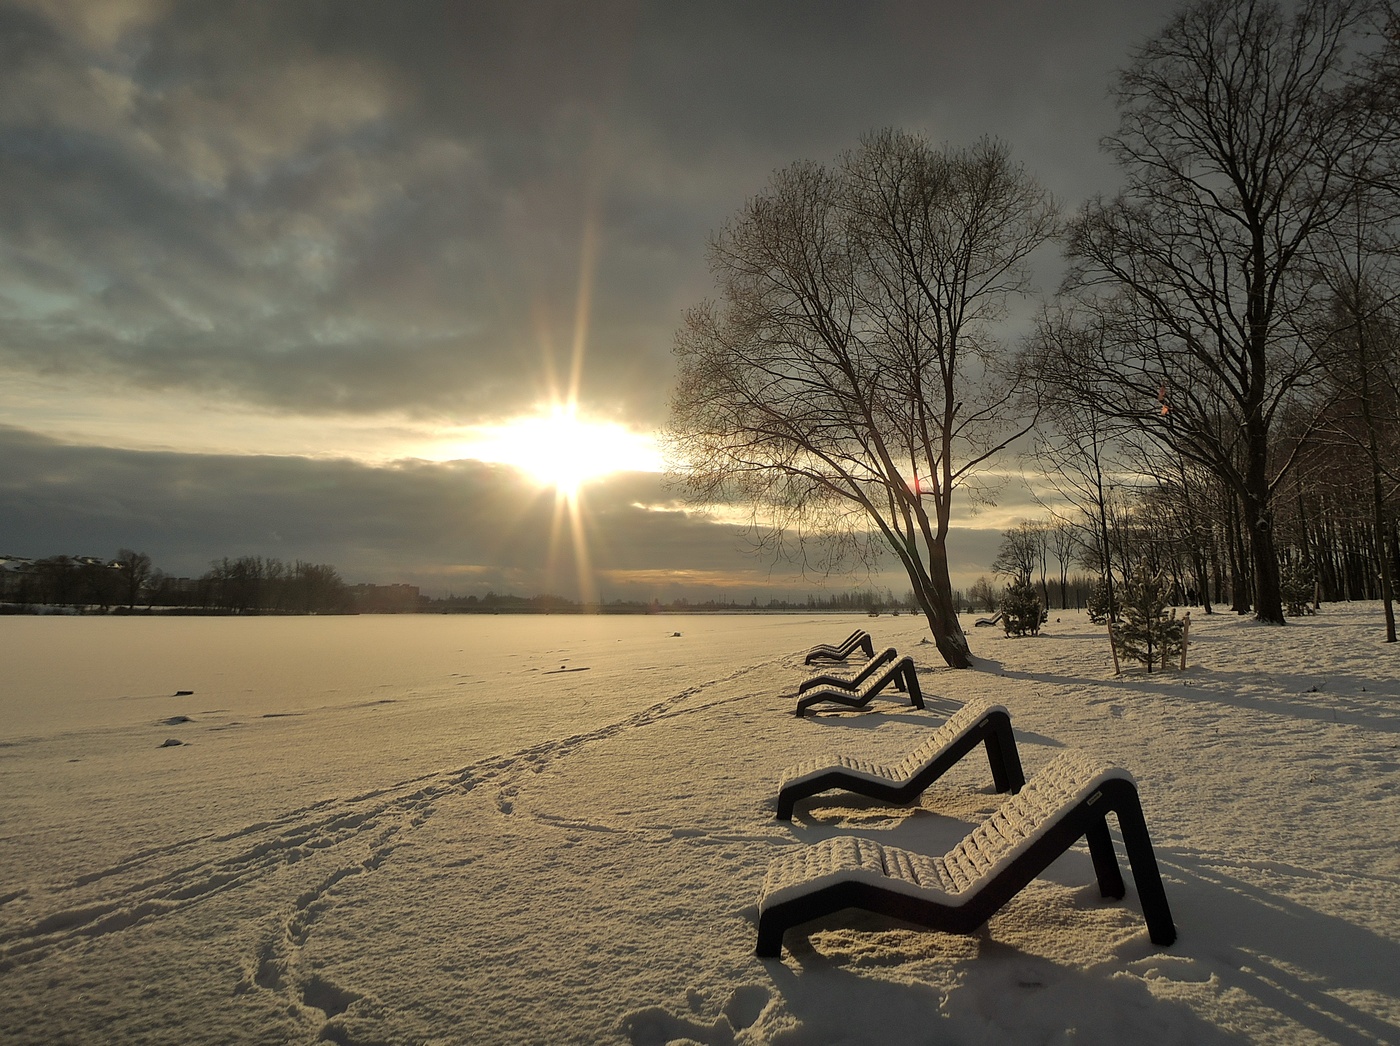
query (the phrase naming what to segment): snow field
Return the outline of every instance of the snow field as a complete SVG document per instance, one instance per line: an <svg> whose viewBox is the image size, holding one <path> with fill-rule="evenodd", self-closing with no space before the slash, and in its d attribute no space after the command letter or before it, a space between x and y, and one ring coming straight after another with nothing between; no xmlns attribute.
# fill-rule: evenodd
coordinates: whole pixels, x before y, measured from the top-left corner
<svg viewBox="0 0 1400 1046"><path fill-rule="evenodd" d="M0 686L0 1022L4 1042L697 1043L1371 1042L1400 1041L1400 798L1400 654L1380 642L1378 605L1358 603L1275 630L1230 616L1197 617L1187 671L1113 676L1105 637L1077 613L1053 613L1041 637L1012 640L969 626L978 670L944 670L918 618L807 616L630 618L0 619L9 670ZM893 808L833 792L801 802L790 825L772 817L782 768L834 752L893 764L974 695L1008 706L1028 776L1068 746L1124 766L1136 777L1180 937L1168 950L1149 944L1131 880L1123 903L1099 899L1086 849L1070 851L972 937L934 934L853 912L788 933L781 961L753 957L757 896L770 858L835 835L854 834L921 853L942 854L1000 804L980 749L909 807ZM791 715L804 650L861 626L918 661L928 710L912 710L900 694L877 697L867 710Z"/></svg>

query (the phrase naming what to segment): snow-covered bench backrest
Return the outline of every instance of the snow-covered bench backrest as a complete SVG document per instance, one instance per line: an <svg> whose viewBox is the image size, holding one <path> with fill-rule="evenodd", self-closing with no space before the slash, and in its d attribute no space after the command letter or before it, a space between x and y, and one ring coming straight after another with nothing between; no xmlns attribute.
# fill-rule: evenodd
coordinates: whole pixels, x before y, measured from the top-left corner
<svg viewBox="0 0 1400 1046"><path fill-rule="evenodd" d="M941 859L943 879L955 892L964 891L997 874L1051 828L1056 813L1071 808L1089 797L1107 780L1117 778L1133 781L1131 773L1083 753L1068 751L1059 755L1036 774L1019 793L1008 798L998 810Z"/></svg>

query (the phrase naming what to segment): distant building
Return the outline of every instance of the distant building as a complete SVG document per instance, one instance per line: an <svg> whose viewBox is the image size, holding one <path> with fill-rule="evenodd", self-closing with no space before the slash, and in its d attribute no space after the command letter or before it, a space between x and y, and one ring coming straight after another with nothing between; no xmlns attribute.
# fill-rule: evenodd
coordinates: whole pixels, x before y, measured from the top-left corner
<svg viewBox="0 0 1400 1046"><path fill-rule="evenodd" d="M419 586L399 583L386 585L362 584L348 586L353 610L364 613L410 613L419 611L421 602Z"/></svg>
<svg viewBox="0 0 1400 1046"><path fill-rule="evenodd" d="M26 603L31 602L33 585L32 579L33 569L33 561L26 558L0 555L0 602L11 602Z"/></svg>

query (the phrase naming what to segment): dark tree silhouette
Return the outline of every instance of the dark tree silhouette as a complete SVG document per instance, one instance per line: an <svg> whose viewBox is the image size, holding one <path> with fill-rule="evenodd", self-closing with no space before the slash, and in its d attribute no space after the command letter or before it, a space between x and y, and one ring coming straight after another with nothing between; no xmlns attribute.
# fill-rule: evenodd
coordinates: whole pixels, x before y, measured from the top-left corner
<svg viewBox="0 0 1400 1046"><path fill-rule="evenodd" d="M125 548L118 550L116 566L121 578L125 601L128 609L133 609L152 573L152 561L148 555Z"/></svg>
<svg viewBox="0 0 1400 1046"><path fill-rule="evenodd" d="M1368 107L1343 104L1351 55L1374 5L1362 0L1305 0L1286 16L1277 3L1248 0L1205 0L1185 6L1159 35L1140 48L1117 80L1120 132L1107 142L1128 182L1117 198L1088 203L1072 226L1069 253L1075 264L1068 284L1105 318L1109 336L1096 363L1094 395L1105 411L1135 423L1176 451L1208 467L1238 495L1248 532L1255 615L1261 622L1284 623L1271 506L1289 462L1273 460L1275 418L1316 376L1315 360L1294 325L1317 289L1304 263L1323 233L1347 211L1364 151L1377 148Z"/></svg>
<svg viewBox="0 0 1400 1046"><path fill-rule="evenodd" d="M752 503L759 545L828 571L886 548L899 558L945 662L967 668L970 654L953 606L946 547L954 491L966 485L1035 418L1016 409L1018 386L994 332L1008 298L1027 288L1026 257L1056 231L1055 204L997 142L940 151L913 135L887 131L872 135L833 167L801 162L779 172L712 243L709 259L719 298L691 310L677 336L678 379L671 410L671 443L681 481L698 503Z"/></svg>

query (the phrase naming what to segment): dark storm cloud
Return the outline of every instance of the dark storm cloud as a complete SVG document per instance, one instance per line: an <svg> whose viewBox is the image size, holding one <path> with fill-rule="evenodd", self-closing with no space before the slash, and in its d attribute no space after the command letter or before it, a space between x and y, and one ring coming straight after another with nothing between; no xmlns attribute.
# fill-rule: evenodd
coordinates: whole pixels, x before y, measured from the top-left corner
<svg viewBox="0 0 1400 1046"><path fill-rule="evenodd" d="M414 462L375 468L348 461L282 457L198 455L71 446L0 425L0 521L0 554L35 558L53 554L113 555L119 546L146 551L166 572L194 576L207 570L212 557L254 555L333 563L352 581L413 581L435 592L479 592L489 588L577 594L578 572L570 527L557 528L554 495L529 486L510 468L467 461L441 464ZM605 578L604 590L635 596L635 586L606 584L610 572L713 576L755 569L738 552L736 529L676 510L654 511L640 505L662 499L657 477L635 473L587 489L584 529L592 567Z"/></svg>
<svg viewBox="0 0 1400 1046"><path fill-rule="evenodd" d="M906 125L955 142L998 133L1053 190L1075 198L1099 187L1106 170L1094 143L1112 124L1104 96L1108 70L1165 18L1167 6L1115 3L524 3L236 2L158 3L111 35L83 31L78 8L0 4L0 362L17 367L159 388L192 389L292 412L403 410L464 421L519 409L545 392L548 356L567 371L586 226L594 222L597 252L585 392L645 423L661 420L672 331L683 307L705 293L703 242L780 165L801 157L827 159L878 125Z"/></svg>
<svg viewBox="0 0 1400 1046"><path fill-rule="evenodd" d="M445 463L410 462L376 468L344 460L130 451L69 445L0 425L0 555L36 558L56 554L110 556L123 546L147 552L159 567L178 576L199 576L215 558L248 555L333 563L350 582L412 582L432 594L482 594L489 589L527 594L550 592L575 597L580 593L572 530L560 519L553 494L527 485L511 468L468 461ZM742 598L777 589L801 595L820 587L819 579L801 577L793 568L750 556L739 528L686 512L663 491L655 474L621 474L585 489L581 527L596 588L605 598ZM984 572L995 548L994 534L968 531L955 536L972 576ZM843 577L832 582L840 590L865 581ZM891 577L882 582L902 593L908 584Z"/></svg>

